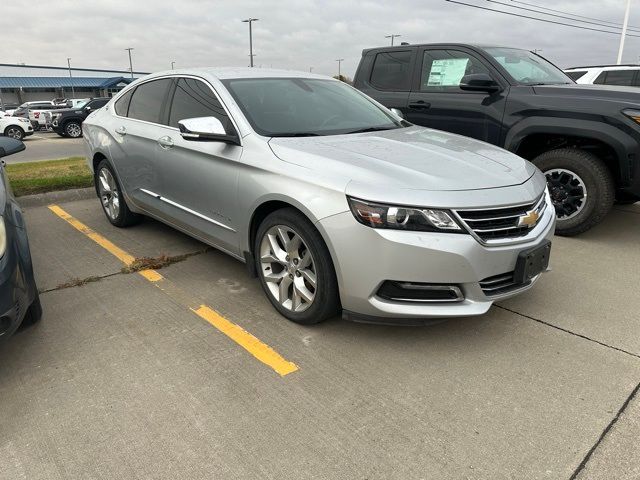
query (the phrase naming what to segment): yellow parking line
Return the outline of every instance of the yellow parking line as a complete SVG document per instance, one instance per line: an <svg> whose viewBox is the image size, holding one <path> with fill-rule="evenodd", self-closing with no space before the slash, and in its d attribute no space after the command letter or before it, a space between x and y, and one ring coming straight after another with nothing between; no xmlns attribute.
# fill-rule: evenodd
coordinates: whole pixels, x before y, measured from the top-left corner
<svg viewBox="0 0 640 480"><path fill-rule="evenodd" d="M247 331L225 318L207 305L202 305L198 300L188 293L182 290L155 270L148 269L137 272L146 279L151 282L174 300L186 307L246 350L257 359L274 370L282 376L289 374L300 369L296 364L285 359L281 355ZM135 258L98 233L78 220L56 205L49 205L49 209L56 215L95 242L128 266L134 262Z"/></svg>

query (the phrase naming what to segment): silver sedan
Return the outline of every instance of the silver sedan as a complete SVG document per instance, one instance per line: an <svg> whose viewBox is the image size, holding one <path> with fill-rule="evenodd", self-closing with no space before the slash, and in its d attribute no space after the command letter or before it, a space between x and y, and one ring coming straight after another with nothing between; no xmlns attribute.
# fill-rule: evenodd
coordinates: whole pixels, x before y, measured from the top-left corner
<svg viewBox="0 0 640 480"><path fill-rule="evenodd" d="M532 164L504 150L468 138L411 125L370 98L338 80L312 74L262 69L191 69L157 73L134 82L100 110L90 115L83 125L89 164L95 175L97 192L108 221L119 227L131 226L146 215L164 222L243 261L260 280L270 302L286 318L303 324L316 323L338 314L357 321L422 324L437 318L484 314L494 301L528 290L547 269L555 219L543 175Z"/></svg>

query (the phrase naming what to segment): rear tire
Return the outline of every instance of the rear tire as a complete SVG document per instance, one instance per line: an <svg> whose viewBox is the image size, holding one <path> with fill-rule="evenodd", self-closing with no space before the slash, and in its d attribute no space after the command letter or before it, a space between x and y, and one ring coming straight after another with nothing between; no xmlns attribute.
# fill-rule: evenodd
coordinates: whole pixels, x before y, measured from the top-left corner
<svg viewBox="0 0 640 480"><path fill-rule="evenodd" d="M78 138L82 137L82 130L81 123L72 120L67 122L64 126L63 130L66 135L71 138Z"/></svg>
<svg viewBox="0 0 640 480"><path fill-rule="evenodd" d="M572 236L585 232L601 222L613 207L615 195L615 185L611 173L603 162L592 153L574 148L564 148L546 152L535 158L533 162L546 176L557 219L556 234L564 236Z"/></svg>
<svg viewBox="0 0 640 480"><path fill-rule="evenodd" d="M122 189L115 173L113 169L107 160L102 160L99 164L96 170L94 179L98 195L100 199L103 210L108 220L115 226L122 228L130 226L139 223L143 218L143 216L135 213L130 210L122 193Z"/></svg>
<svg viewBox="0 0 640 480"><path fill-rule="evenodd" d="M254 248L256 268L263 289L268 299L279 313L288 319L299 324L307 325L319 323L337 314L339 307L338 285L334 268L330 254L319 232L304 215L292 208L285 208L272 213L265 218L258 228Z"/></svg>
<svg viewBox="0 0 640 480"><path fill-rule="evenodd" d="M21 140L24 138L25 134L24 130L20 127L18 126L10 125L5 129L4 134L5 136L16 139L17 140Z"/></svg>

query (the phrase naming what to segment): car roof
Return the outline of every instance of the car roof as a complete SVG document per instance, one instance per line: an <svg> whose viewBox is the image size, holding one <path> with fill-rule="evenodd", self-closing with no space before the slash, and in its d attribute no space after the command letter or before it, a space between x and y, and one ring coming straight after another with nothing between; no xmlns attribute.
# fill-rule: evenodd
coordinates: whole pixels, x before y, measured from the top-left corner
<svg viewBox="0 0 640 480"><path fill-rule="evenodd" d="M499 48L530 51L523 48L492 44L461 43L422 43L420 44L414 44L374 47L363 50L363 53L376 50L382 50L386 51L391 50L406 50L407 48L430 47L463 47L482 50L493 48Z"/></svg>
<svg viewBox="0 0 640 480"><path fill-rule="evenodd" d="M277 69L266 68L236 67L202 67L198 68L180 69L163 71L154 73L147 78L158 76L171 75L177 76L182 75L210 75L220 80L233 79L256 78L291 78L330 79L331 77L301 71Z"/></svg>
<svg viewBox="0 0 640 480"><path fill-rule="evenodd" d="M574 67L566 68L565 71L572 70L578 70L599 69L622 70L636 69L640 69L640 64L621 64L619 65L615 64L613 65L598 65L588 66Z"/></svg>

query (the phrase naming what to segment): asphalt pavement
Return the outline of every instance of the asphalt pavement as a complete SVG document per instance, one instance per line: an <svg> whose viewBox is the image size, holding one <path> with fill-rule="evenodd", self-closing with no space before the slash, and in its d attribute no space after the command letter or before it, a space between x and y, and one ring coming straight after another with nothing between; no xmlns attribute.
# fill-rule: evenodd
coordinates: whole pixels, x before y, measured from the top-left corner
<svg viewBox="0 0 640 480"><path fill-rule="evenodd" d="M126 230L108 224L96 199L66 201L59 196L56 207L34 206L24 209L45 316L39 325L22 331L0 350L0 478L15 479L212 479L630 479L639 477L640 397L636 395L640 379L640 298L637 294L640 227L640 205L616 208L604 223L578 238L554 238L550 272L528 293L493 307L487 315L421 328L362 325L335 319L313 327L298 326L279 316L241 263L151 219ZM131 258L161 256L181 259L153 273L122 273ZM296 367L280 372L274 367L274 357Z"/></svg>
<svg viewBox="0 0 640 480"><path fill-rule="evenodd" d="M75 139L62 137L53 132L36 132L32 135L24 138L24 143L26 148L24 151L5 158L5 162L11 164L16 163L68 158L66 157L85 157L85 153L82 138Z"/></svg>

